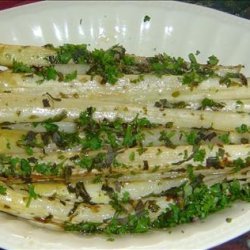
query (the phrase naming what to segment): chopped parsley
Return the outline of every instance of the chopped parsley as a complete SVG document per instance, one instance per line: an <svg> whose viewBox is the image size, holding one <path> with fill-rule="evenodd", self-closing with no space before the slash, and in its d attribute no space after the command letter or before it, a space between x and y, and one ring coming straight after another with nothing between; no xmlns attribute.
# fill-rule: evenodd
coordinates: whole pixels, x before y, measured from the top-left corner
<svg viewBox="0 0 250 250"><path fill-rule="evenodd" d="M48 66L50 67L43 67L40 71L36 72L36 73L42 77L42 80L40 81L49 80L56 80L58 75L58 74L54 67L52 66Z"/></svg>
<svg viewBox="0 0 250 250"><path fill-rule="evenodd" d="M147 15L145 15L143 21L146 22L150 21L151 19L151 17Z"/></svg>
<svg viewBox="0 0 250 250"><path fill-rule="evenodd" d="M47 81L52 80L56 80L69 82L76 78L77 74L77 72L75 71L71 73L64 75L56 70L53 65L49 66L39 67L35 67L29 66L21 62L14 60L12 66L12 72L15 73L31 73L41 77L42 78L36 82L39 83L43 83L46 79Z"/></svg>
<svg viewBox="0 0 250 250"><path fill-rule="evenodd" d="M222 143L226 144L230 144L230 136L229 138L230 134L228 133L224 133L226 134L222 134L217 137L222 141Z"/></svg>
<svg viewBox="0 0 250 250"><path fill-rule="evenodd" d="M0 186L0 195L6 195L7 188L1 185Z"/></svg>
<svg viewBox="0 0 250 250"><path fill-rule="evenodd" d="M219 109L222 109L225 105L225 104L217 102L216 102L213 100L208 98L204 98L201 103L201 105L200 109L205 110L207 108L209 108L215 111Z"/></svg>
<svg viewBox="0 0 250 250"><path fill-rule="evenodd" d="M152 127L153 125L145 118L139 118L137 115L130 123L126 123L120 119L115 119L117 120L111 122L107 121L98 122L94 120L93 115L96 109L89 107L86 111L82 112L77 122L82 129L84 130L85 134L85 138L81 141L83 148L98 149L102 147L103 145L108 144L113 148L127 147L131 147L137 145L141 145L142 141L144 137L143 129Z"/></svg>
<svg viewBox="0 0 250 250"><path fill-rule="evenodd" d="M55 48L57 55L55 59L54 57L52 63L56 62L57 63L66 64L70 62L71 60L75 63L80 64L86 64L89 56L89 52L87 49L87 45L85 44L80 44L76 45L70 44L65 44L62 46L57 47L59 48Z"/></svg>
<svg viewBox="0 0 250 250"><path fill-rule="evenodd" d="M38 198L38 195L35 191L35 189L33 185L31 184L29 184L28 187L28 192L29 194L28 199L26 205L26 207L29 207L31 203L32 200L34 199L34 200Z"/></svg>
<svg viewBox="0 0 250 250"><path fill-rule="evenodd" d="M15 73L33 73L33 69L30 67L21 62L17 62L16 60L13 60L12 67L12 72Z"/></svg>
<svg viewBox="0 0 250 250"><path fill-rule="evenodd" d="M64 80L65 82L69 82L75 79L76 79L77 75L77 71L76 70L71 73L67 74L64 76Z"/></svg>
<svg viewBox="0 0 250 250"><path fill-rule="evenodd" d="M236 132L240 133L241 134L250 132L250 126L249 128L246 124L242 124L240 125L242 126L238 127L235 128Z"/></svg>
<svg viewBox="0 0 250 250"><path fill-rule="evenodd" d="M200 139L197 132L193 131L189 132L191 133L185 133L187 143L190 145L197 145L199 143Z"/></svg>
<svg viewBox="0 0 250 250"><path fill-rule="evenodd" d="M101 232L101 229L100 231L99 227L101 224L102 223L88 222L82 222L78 224L73 224L69 222L66 222L64 225L64 230L67 231L77 231L77 232L90 234Z"/></svg>
<svg viewBox="0 0 250 250"><path fill-rule="evenodd" d="M208 64L213 66L217 65L219 61L217 57L213 55L209 57L207 62Z"/></svg>
<svg viewBox="0 0 250 250"><path fill-rule="evenodd" d="M159 141L163 141L165 146L170 148L174 148L172 149L176 148L176 144L175 146L172 141L171 142L171 138L175 135L176 132L174 131L169 131L171 132L165 131L161 131L160 134Z"/></svg>
<svg viewBox="0 0 250 250"><path fill-rule="evenodd" d="M17 157L13 157L4 155L0 155L0 174L1 176L10 177L17 177L21 178L25 180L25 179L29 178L35 173L41 174L47 176L52 176L63 175L63 165L59 163L60 164L50 163L38 163L38 159L31 157L26 159Z"/></svg>
<svg viewBox="0 0 250 250"><path fill-rule="evenodd" d="M154 106L158 108L160 108L160 110L164 110L166 108L173 108L182 109L189 105L183 101L177 102L170 102L166 99L160 99L159 101L155 102Z"/></svg>
<svg viewBox="0 0 250 250"><path fill-rule="evenodd" d="M136 56L128 54L123 46L117 44L106 50L102 49L95 49L91 51L88 49L86 44L65 44L56 48L48 44L47 47L48 47L56 52L56 56L50 56L46 58L49 62L51 66L39 67L30 67L22 63L14 61L13 64L13 72L22 73L35 73L43 78L37 82L41 83L45 80L71 81L76 78L77 72L75 71L66 75L56 71L54 67L55 64L66 64L71 63L82 64L86 64L90 67L86 73L91 76L98 75L102 77L102 83L106 83L115 84L119 78L126 74L142 75L151 73L160 77L169 74L182 76L182 83L191 87L195 87L201 82L211 77L216 76L220 78L220 83L230 85L232 82L230 78L235 77L240 79L243 85L247 85L247 79L241 74L227 74L226 76L220 77L215 73L216 67L214 66L218 65L219 60L213 55L209 57L206 65L198 63L196 56L200 53L190 53L188 56L190 62L187 62L181 57L176 58L164 53L150 57L146 57L145 60L138 60ZM143 20L145 22L149 22L151 18L146 14ZM137 80L130 81L136 83L142 80L140 75Z"/></svg>
<svg viewBox="0 0 250 250"><path fill-rule="evenodd" d="M205 149L198 149L198 150L194 152L193 159L195 162L203 162L205 158L206 154L206 153Z"/></svg>

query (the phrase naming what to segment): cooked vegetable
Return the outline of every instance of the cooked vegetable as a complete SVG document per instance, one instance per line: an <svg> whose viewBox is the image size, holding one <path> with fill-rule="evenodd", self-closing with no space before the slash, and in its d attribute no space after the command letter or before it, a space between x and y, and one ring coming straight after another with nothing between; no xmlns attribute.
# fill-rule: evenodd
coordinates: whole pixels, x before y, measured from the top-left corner
<svg viewBox="0 0 250 250"><path fill-rule="evenodd" d="M198 63L196 56L190 53L188 62L181 58L172 57L164 53L149 57L139 57L127 53L122 46L116 45L107 50L97 49L90 51L85 44L77 45L67 44L57 47L50 45L41 47L8 45L0 44L0 65L10 67L0 74L0 210L19 217L46 224L52 224L68 231L75 231L83 233L104 233L109 234L142 233L155 228L166 228L206 217L212 213L229 206L236 200L250 201L250 101L249 80L240 71L242 66L221 66L216 56L210 56L205 64Z"/></svg>

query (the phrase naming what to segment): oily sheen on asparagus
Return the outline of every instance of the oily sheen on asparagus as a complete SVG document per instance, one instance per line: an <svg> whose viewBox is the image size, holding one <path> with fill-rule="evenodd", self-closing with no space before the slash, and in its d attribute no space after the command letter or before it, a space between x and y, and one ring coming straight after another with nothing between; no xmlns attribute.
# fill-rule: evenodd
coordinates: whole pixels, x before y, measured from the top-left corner
<svg viewBox="0 0 250 250"><path fill-rule="evenodd" d="M242 65L222 66L216 56L210 56L205 64L199 63L195 54L189 53L187 61L179 57L173 57L165 53L147 57L127 53L124 47L116 45L107 50L97 49L90 51L85 44L76 45L67 44L57 47L49 44L42 47L0 44L0 65L6 67L0 73L0 211L31 221L54 226L63 230L91 234L114 234L141 233L156 229L167 228L205 218L210 214L227 207L237 200L250 202L250 98L249 79L241 73Z"/></svg>

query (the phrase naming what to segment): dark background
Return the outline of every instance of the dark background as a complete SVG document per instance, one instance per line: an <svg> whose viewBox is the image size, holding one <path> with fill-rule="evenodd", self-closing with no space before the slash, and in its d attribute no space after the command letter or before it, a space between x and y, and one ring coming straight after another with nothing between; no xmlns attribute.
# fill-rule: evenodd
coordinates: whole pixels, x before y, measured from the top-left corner
<svg viewBox="0 0 250 250"><path fill-rule="evenodd" d="M204 6L212 8L229 13L235 15L245 18L250 20L250 0L180 0L178 1L184 2L201 5ZM249 250L250 248L250 232L247 233L235 239L214 248L210 249L211 250ZM22 0L24 1L12 0L7 1L3 0L0 0L0 10L31 3L33 2L37 2L37 0ZM250 40L249 42L249 50L250 48ZM2 249L0 248L0 250L4 250Z"/></svg>

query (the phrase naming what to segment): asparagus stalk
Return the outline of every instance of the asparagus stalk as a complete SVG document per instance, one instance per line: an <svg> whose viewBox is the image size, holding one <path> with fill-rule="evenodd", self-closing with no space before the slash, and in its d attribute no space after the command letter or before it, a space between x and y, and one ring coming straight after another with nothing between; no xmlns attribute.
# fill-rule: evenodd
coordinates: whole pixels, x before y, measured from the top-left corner
<svg viewBox="0 0 250 250"><path fill-rule="evenodd" d="M13 62L13 60L20 61L28 65L45 66L49 65L50 64L48 60L47 60L49 56L55 56L56 52L53 50L48 48L35 46L26 46L16 45L0 44L0 64L6 66L12 66Z"/></svg>
<svg viewBox="0 0 250 250"><path fill-rule="evenodd" d="M187 145L191 143L190 139L193 135L195 141L200 144L207 144L211 145L218 144L245 144L250 141L250 137L249 133L245 133L241 134L236 132L227 132L214 130L194 129L171 129L161 126L153 129L143 129L141 134L145 135L141 143L143 147L156 146L176 147L182 145ZM25 129L19 128L19 130L15 129L13 130L11 126L6 129L0 129L1 142L0 140L0 153L4 153L11 154L9 153L23 154L27 153L27 147L31 147L33 152L44 152L49 153L55 151L61 151L65 150L70 151L77 152L82 149L81 145L67 145L67 139L63 139L66 146L62 149L56 143L53 138L54 134L47 131L43 128L35 130L33 125ZM74 131L70 131L66 129L66 135L77 135L77 137L82 139L86 138L85 133L76 127ZM43 137L47 137L48 142L43 142ZM124 139L124 137L120 137L120 140Z"/></svg>
<svg viewBox="0 0 250 250"><path fill-rule="evenodd" d="M115 105L111 103L104 105L96 106L96 111L93 116L97 120L107 119L111 121L120 118L126 122L130 122L139 114L139 118L146 117L150 122L164 125L169 122L172 122L175 127L182 128L189 128L196 127L211 128L226 131L234 131L236 127L239 127L243 124L250 124L250 116L246 113L222 112L215 111L214 112L198 110L172 109L168 109L160 110L152 105L145 105L141 106L137 105ZM59 116L63 113L67 112L67 117L63 120L72 122L78 118L84 106L76 106L74 100L65 99L51 103L52 107L44 107L44 97L36 97L32 98L13 94L11 99L5 94L0 94L0 104L2 107L0 110L0 123L6 123L41 122L47 119ZM98 101L94 100L93 102L97 103Z"/></svg>

